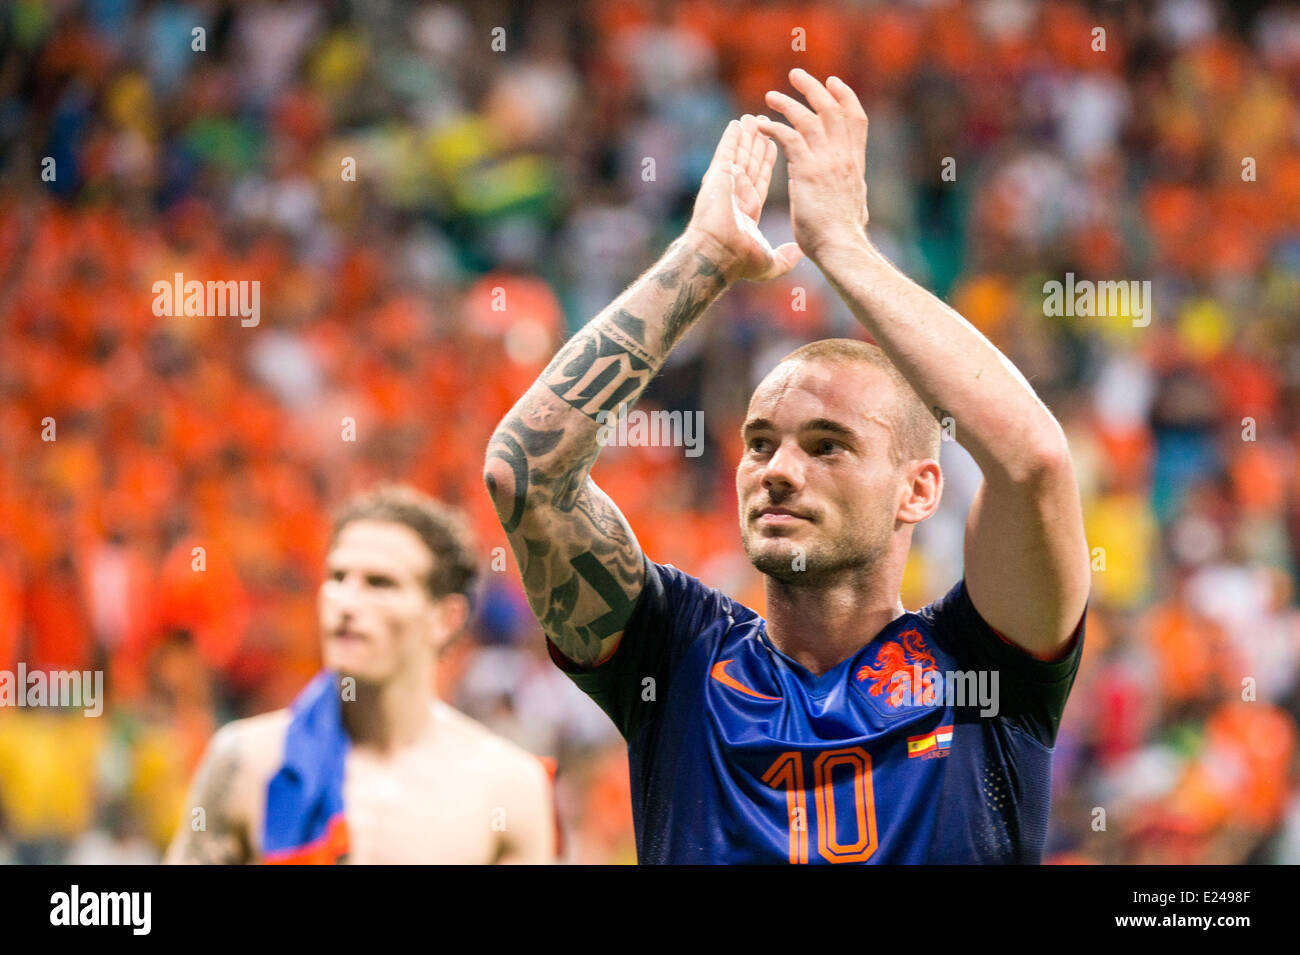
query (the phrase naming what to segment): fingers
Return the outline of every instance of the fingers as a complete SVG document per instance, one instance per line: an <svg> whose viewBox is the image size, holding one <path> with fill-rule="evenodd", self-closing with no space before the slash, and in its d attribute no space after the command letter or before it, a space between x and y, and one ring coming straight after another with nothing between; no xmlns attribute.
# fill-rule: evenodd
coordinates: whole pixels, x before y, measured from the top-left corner
<svg viewBox="0 0 1300 955"><path fill-rule="evenodd" d="M732 164L731 169L733 186L732 194L740 209L749 212L756 208L761 207L762 199L756 192L755 187L746 170L738 164Z"/></svg>
<svg viewBox="0 0 1300 955"><path fill-rule="evenodd" d="M778 151L777 143L773 140L763 137L766 145L757 180L755 180L755 187L761 201L766 199Z"/></svg>
<svg viewBox="0 0 1300 955"><path fill-rule="evenodd" d="M868 118L857 96L849 86L837 77L833 76L827 79L826 88L839 104L839 109L847 124L846 129L856 151L865 149L868 127Z"/></svg>
<svg viewBox="0 0 1300 955"><path fill-rule="evenodd" d="M787 94L770 89L764 96L768 105L786 117L794 128L810 143L816 142L824 137L824 128L817 114Z"/></svg>
<svg viewBox="0 0 1300 955"><path fill-rule="evenodd" d="M747 159L746 174L750 182L757 186L760 177L763 160L766 153L769 140L757 129L757 118L747 113L742 121L747 120L753 132L750 151Z"/></svg>
<svg viewBox="0 0 1300 955"><path fill-rule="evenodd" d="M805 96L812 109L780 91L767 91L766 102L786 117L792 126L787 127L760 116L757 121L758 132L776 141L793 164L801 164L830 142L851 147L856 154L865 144L867 129L867 116L857 96L849 86L837 77L830 77L824 85L803 69L790 70L790 80L796 89ZM766 186L758 190L765 195Z"/></svg>
<svg viewBox="0 0 1300 955"><path fill-rule="evenodd" d="M866 122L867 116L855 92L843 81L836 76L832 76L827 79L826 88L849 117Z"/></svg>
<svg viewBox="0 0 1300 955"><path fill-rule="evenodd" d="M737 146L740 140L742 129L741 122L732 119L728 124L718 144L710 168L726 169L736 160Z"/></svg>
<svg viewBox="0 0 1300 955"><path fill-rule="evenodd" d="M789 160L796 162L806 159L811 153L808 144L798 130L784 124L776 122L764 116L759 116L757 122L758 130L779 144Z"/></svg>
<svg viewBox="0 0 1300 955"><path fill-rule="evenodd" d="M740 119L740 132L736 146L736 152L733 160L740 168L742 174L747 170L755 132L755 127L752 116L745 114Z"/></svg>
<svg viewBox="0 0 1300 955"><path fill-rule="evenodd" d="M793 86L803 95L825 125L833 125L839 123L841 105L822 83L806 71L800 68L790 70L789 78Z"/></svg>

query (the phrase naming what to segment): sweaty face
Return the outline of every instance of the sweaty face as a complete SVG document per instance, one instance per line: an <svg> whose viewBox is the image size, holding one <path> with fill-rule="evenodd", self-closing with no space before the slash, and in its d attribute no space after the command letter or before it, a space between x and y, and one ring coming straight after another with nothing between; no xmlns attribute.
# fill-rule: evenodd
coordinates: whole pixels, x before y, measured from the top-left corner
<svg viewBox="0 0 1300 955"><path fill-rule="evenodd" d="M885 554L904 489L891 456L893 425L888 412L894 400L892 386L886 374L867 364L801 360L780 363L760 384L752 396L743 429L744 449L736 475L742 541L750 561L762 572L783 581L811 583L850 567L870 567Z"/></svg>
<svg viewBox="0 0 1300 955"><path fill-rule="evenodd" d="M413 667L427 665L438 636L437 608L424 583L432 567L432 555L417 533L400 523L360 520L345 525L326 558L326 575L319 592L318 605L325 666L364 683L383 683Z"/></svg>

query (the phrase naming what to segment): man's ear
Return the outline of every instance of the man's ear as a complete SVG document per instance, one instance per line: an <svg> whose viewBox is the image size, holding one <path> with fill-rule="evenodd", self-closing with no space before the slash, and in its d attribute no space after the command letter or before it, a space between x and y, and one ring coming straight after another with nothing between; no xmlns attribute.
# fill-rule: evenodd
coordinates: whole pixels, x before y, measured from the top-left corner
<svg viewBox="0 0 1300 955"><path fill-rule="evenodd" d="M943 484L942 475L938 462L933 459L918 459L910 462L906 469L906 481L904 497L896 519L904 523L916 524L930 517L938 508L942 493Z"/></svg>
<svg viewBox="0 0 1300 955"><path fill-rule="evenodd" d="M470 606L468 598L461 594L449 594L439 599L435 604L434 647L435 652L441 652L464 629L470 618Z"/></svg>

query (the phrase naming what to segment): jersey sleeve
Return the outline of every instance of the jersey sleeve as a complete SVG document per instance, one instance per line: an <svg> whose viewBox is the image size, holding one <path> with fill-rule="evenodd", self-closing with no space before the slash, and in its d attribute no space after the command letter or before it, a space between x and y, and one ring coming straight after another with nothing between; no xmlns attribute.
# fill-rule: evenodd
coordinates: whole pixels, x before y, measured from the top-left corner
<svg viewBox="0 0 1300 955"><path fill-rule="evenodd" d="M548 638L547 645L553 662L608 714L627 741L655 718L659 701L664 700L676 665L695 637L719 617L727 614L729 600L721 593L671 565L661 565L645 557L645 584L613 654L589 668L570 661Z"/></svg>
<svg viewBox="0 0 1300 955"><path fill-rule="evenodd" d="M930 606L935 626L961 670L997 672L997 718L1003 719L1027 732L1046 747L1054 746L1061 718L1080 663L1086 619L1086 607L1065 649L1052 660L1042 660L1008 640L986 622L972 604L964 577L942 598Z"/></svg>

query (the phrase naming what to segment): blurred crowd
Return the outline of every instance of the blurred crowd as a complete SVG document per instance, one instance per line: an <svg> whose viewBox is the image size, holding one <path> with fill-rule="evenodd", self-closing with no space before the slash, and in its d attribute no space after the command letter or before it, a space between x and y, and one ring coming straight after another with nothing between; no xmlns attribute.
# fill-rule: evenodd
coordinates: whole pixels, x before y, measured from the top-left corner
<svg viewBox="0 0 1300 955"><path fill-rule="evenodd" d="M0 709L0 858L12 861L155 861L179 821L184 788L209 736L223 721L287 704L319 665L315 604L331 507L381 478L403 479L467 511L478 534L486 574L475 625L441 660L436 681L443 698L540 755L555 757L567 860L633 861L625 749L608 719L550 664L480 477L489 433L562 342L636 277L680 231L720 131L797 66L846 79L869 112L868 176L872 239L906 271L954 305L1013 360L1064 425L1075 457L1095 570L1084 658L1057 745L1050 862L1300 862L1300 611L1300 10L1289 4L1162 0L1148 4L935 0L899 3L610 0L596 3L14 0L0 18L0 668L104 669L107 702L99 720L56 709ZM762 582L740 550L733 480L739 425L751 387L784 353L813 338L862 334L814 268L806 263L781 282L731 289L677 348L642 407L704 412L705 449L607 447L592 474L622 508L651 558L680 567L762 611ZM945 502L917 534L902 597L912 610L944 593L960 577L963 522L980 474L959 444L944 442ZM155 316L153 282L185 278L261 281L261 319ZM1043 284L1077 278L1151 281L1152 317L1047 317ZM791 238L780 167L762 226L774 244Z"/></svg>

